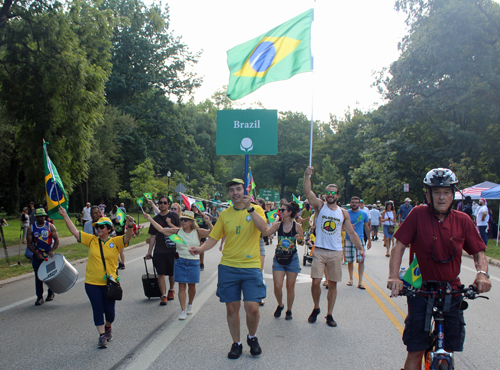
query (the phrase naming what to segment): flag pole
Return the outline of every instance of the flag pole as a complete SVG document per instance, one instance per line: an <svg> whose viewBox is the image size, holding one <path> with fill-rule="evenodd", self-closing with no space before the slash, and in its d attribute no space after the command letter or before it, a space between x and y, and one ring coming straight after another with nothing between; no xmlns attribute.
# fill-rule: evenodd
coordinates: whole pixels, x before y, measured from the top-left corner
<svg viewBox="0 0 500 370"><path fill-rule="evenodd" d="M311 47L311 68L312 76L311 103L311 117L310 138L310 149L309 162L309 166L312 166L312 156L313 134L313 125L314 119L313 121L314 103L314 59L312 53L312 44ZM312 22L314 22L314 7L313 10L313 15ZM312 38L312 23L311 25L311 40ZM310 174L309 177L311 177Z"/></svg>
<svg viewBox="0 0 500 370"><path fill-rule="evenodd" d="M248 178L249 160L249 154L245 155L245 169L244 186L244 195L246 195L248 194L247 190L248 184Z"/></svg>

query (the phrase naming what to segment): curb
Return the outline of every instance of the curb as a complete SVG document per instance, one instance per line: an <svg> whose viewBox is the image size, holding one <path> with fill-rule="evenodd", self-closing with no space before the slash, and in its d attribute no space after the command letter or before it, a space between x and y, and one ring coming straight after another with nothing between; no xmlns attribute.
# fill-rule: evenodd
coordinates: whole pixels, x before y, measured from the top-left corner
<svg viewBox="0 0 500 370"><path fill-rule="evenodd" d="M26 279L31 278L34 276L34 272L29 272L31 273L27 273L17 276L3 280L0 280L0 288L7 284L8 284ZM126 250L138 248L147 245L147 243L146 242L142 242L137 244L123 248ZM87 258L77 259L79 260L70 261L71 264L74 265L80 264L85 262L89 259L86 257Z"/></svg>
<svg viewBox="0 0 500 370"><path fill-rule="evenodd" d="M499 260L486 256L486 259L489 265L494 265L492 266L500 267L500 260ZM463 252L462 257L467 257L473 259L473 256L472 256L468 254L464 251Z"/></svg>

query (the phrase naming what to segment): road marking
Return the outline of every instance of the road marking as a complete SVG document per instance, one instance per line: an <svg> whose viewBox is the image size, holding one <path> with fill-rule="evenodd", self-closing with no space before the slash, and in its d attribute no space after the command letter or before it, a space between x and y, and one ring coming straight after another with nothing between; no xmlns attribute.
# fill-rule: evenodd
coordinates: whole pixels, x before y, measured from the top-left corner
<svg viewBox="0 0 500 370"><path fill-rule="evenodd" d="M174 340L209 299L214 296L217 286L217 271L215 271L205 284L205 288L200 292L202 293L196 295L195 305L193 307L193 315L188 315L186 320L175 320L162 330L161 334L156 337L143 351L134 358L132 362L127 365L125 369L135 370L148 369L165 350L170 344Z"/></svg>
<svg viewBox="0 0 500 370"><path fill-rule="evenodd" d="M468 270L472 272L477 273L476 269L471 268L464 266L462 266L462 268ZM495 277L490 275L490 280L493 280L500 281L500 278Z"/></svg>
<svg viewBox="0 0 500 370"><path fill-rule="evenodd" d="M0 308L0 312L3 312L21 305L37 299L36 295L30 297L11 304ZM129 261L126 263L132 263L143 259L143 257L139 257ZM85 277L81 277L76 281L75 285L84 281L85 281Z"/></svg>
<svg viewBox="0 0 500 370"><path fill-rule="evenodd" d="M369 286L365 286L366 290L370 295L372 298L379 306L393 324L400 333L402 336L403 332L403 327L402 325L396 318L388 308L380 299ZM357 273L353 272L354 276L358 281L359 283L359 278ZM366 275L363 276L366 277Z"/></svg>
<svg viewBox="0 0 500 370"><path fill-rule="evenodd" d="M373 287L390 303L403 318L406 318L406 313L400 309L388 295L375 283L374 283L372 279L370 279L365 273L363 278L370 282Z"/></svg>

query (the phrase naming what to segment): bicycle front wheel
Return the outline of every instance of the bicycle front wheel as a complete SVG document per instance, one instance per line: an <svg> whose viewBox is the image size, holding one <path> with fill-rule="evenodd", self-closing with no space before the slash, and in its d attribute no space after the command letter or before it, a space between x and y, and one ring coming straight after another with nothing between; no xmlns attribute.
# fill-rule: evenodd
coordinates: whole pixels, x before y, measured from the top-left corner
<svg viewBox="0 0 500 370"><path fill-rule="evenodd" d="M449 370L448 364L446 363L442 363L438 366L438 370Z"/></svg>

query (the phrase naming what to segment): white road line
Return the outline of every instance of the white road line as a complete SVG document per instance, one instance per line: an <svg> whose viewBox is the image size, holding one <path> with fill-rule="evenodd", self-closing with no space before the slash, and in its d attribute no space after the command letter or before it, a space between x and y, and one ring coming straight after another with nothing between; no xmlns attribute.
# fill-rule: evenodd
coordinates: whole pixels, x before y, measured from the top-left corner
<svg viewBox="0 0 500 370"><path fill-rule="evenodd" d="M476 269L470 268L462 265L462 268L470 271L476 273ZM495 277L490 275L490 280L493 280L500 281L500 278Z"/></svg>
<svg viewBox="0 0 500 370"><path fill-rule="evenodd" d="M170 344L180 333L201 308L208 300L210 298L214 296L217 286L217 278L216 280L217 271L215 271L208 280L209 282L199 295L197 294L193 307L193 314L188 316L186 320L175 320L162 330L161 334L157 337L125 367L125 369L136 370L145 370L149 368Z"/></svg>
<svg viewBox="0 0 500 370"><path fill-rule="evenodd" d="M29 302L38 299L36 295L11 304L0 308L0 312L3 312ZM139 257L134 259L127 262L128 264L141 260L143 260L143 257ZM82 277L77 280L75 284L85 281L85 277Z"/></svg>

